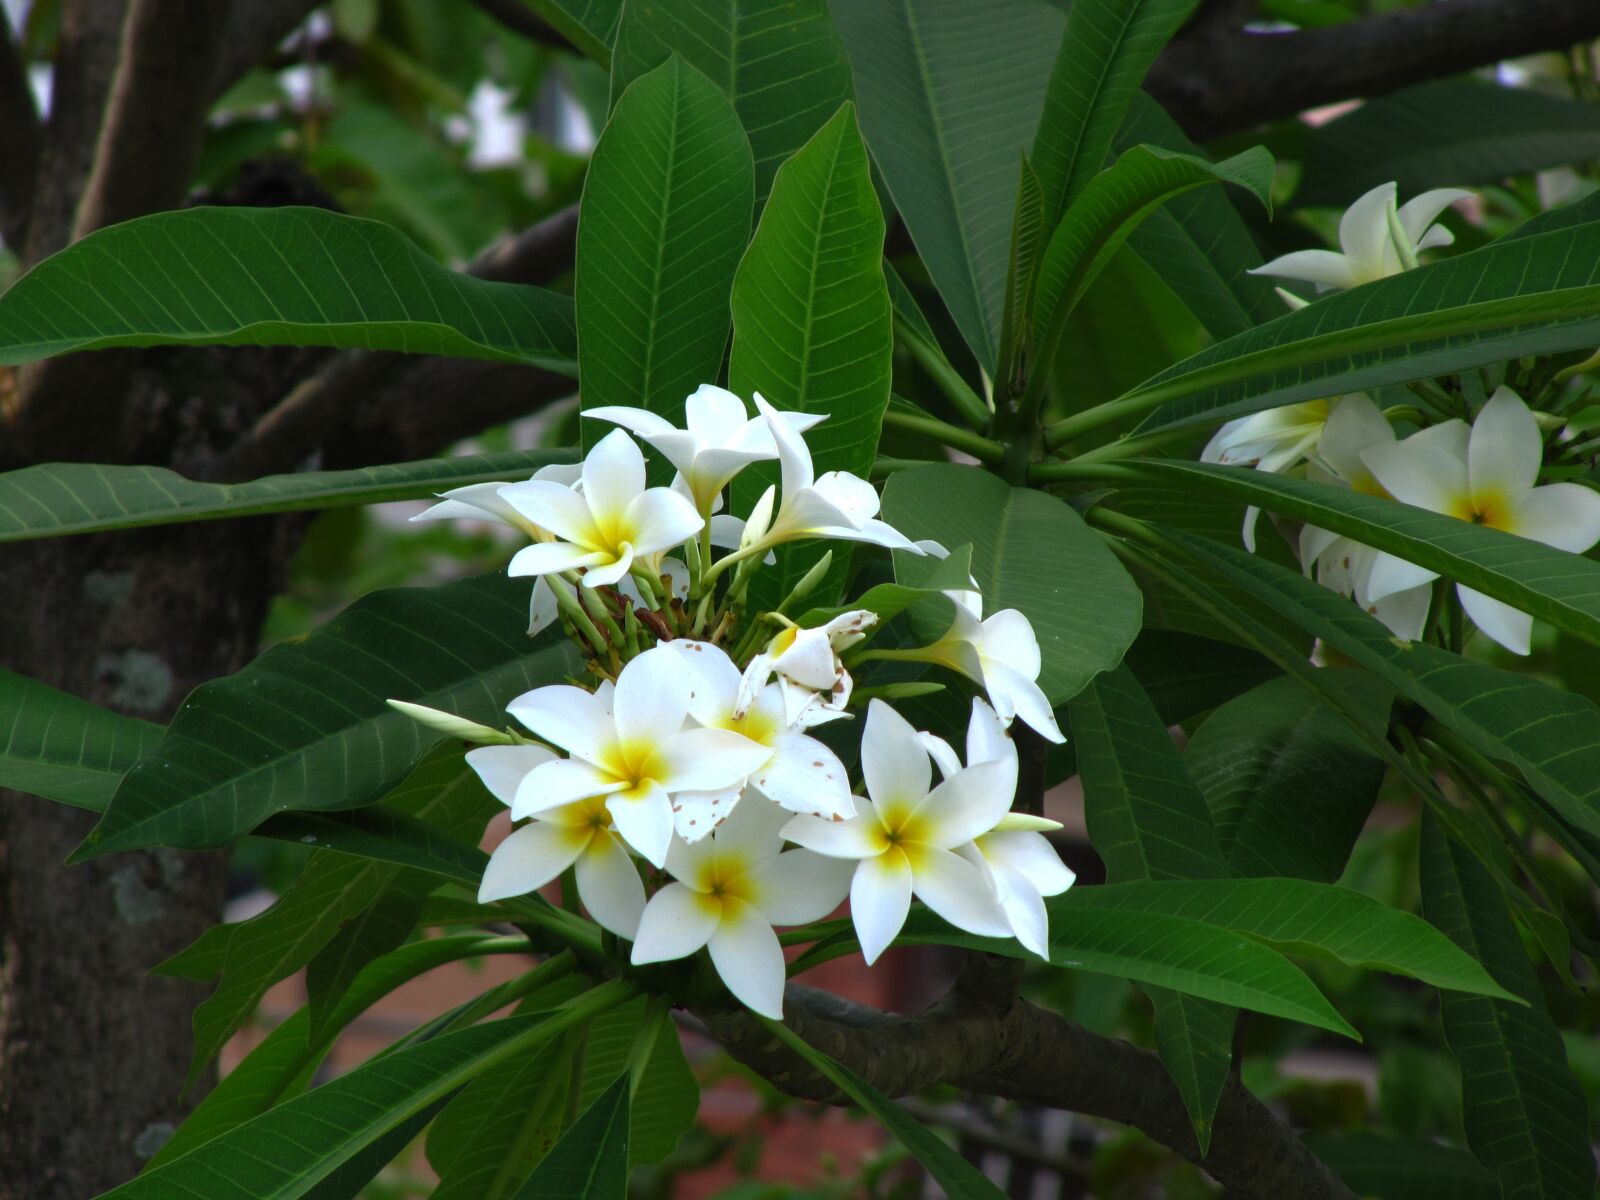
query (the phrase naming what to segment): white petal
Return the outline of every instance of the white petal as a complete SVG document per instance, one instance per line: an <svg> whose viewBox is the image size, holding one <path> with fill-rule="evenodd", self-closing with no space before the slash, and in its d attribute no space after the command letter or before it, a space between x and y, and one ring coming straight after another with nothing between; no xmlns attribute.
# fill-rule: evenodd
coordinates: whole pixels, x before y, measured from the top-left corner
<svg viewBox="0 0 1600 1200"><path fill-rule="evenodd" d="M711 545L721 548L736 548L740 546L746 525L744 520L730 514L719 514L711 517Z"/></svg>
<svg viewBox="0 0 1600 1200"><path fill-rule="evenodd" d="M741 783L730 787L706 791L682 791L673 793L671 797L675 834L686 845L696 844L716 830L718 824L730 816L739 804L746 789ZM671 861L669 852L669 870Z"/></svg>
<svg viewBox="0 0 1600 1200"><path fill-rule="evenodd" d="M1576 483L1556 483L1535 488L1510 502L1507 527L1510 532L1573 553L1583 553L1600 540L1600 495L1592 489Z"/></svg>
<svg viewBox="0 0 1600 1200"><path fill-rule="evenodd" d="M1473 496L1481 511L1486 511L1534 487L1542 457L1542 441L1536 421L1522 400L1511 390L1501 386L1479 413L1473 423L1468 450L1469 479Z"/></svg>
<svg viewBox="0 0 1600 1200"><path fill-rule="evenodd" d="M634 550L631 543L623 542L616 553L599 553L595 555L596 563L588 568L583 578L584 587L594 588L613 585L629 574L634 558Z"/></svg>
<svg viewBox="0 0 1600 1200"><path fill-rule="evenodd" d="M755 404L767 422L778 452L784 505L788 505L791 497L812 486L814 475L811 456L803 439L790 423L759 394L755 393L753 397Z"/></svg>
<svg viewBox="0 0 1600 1200"><path fill-rule="evenodd" d="M1025 877L1004 867L991 864L992 877L996 886L998 899L1014 936L1028 950L1044 959L1049 959L1048 934L1048 914L1039 891Z"/></svg>
<svg viewBox="0 0 1600 1200"><path fill-rule="evenodd" d="M592 762L598 761L614 736L615 727L609 707L597 696L573 685L551 685L535 689L516 698L507 705L507 711L538 737Z"/></svg>
<svg viewBox="0 0 1600 1200"><path fill-rule="evenodd" d="M979 850L993 867L1003 867L1024 876L1040 894L1053 896L1067 890L1075 880L1075 875L1063 862L1045 837L1035 832L995 832L984 836L979 842Z"/></svg>
<svg viewBox="0 0 1600 1200"><path fill-rule="evenodd" d="M679 959L693 954L704 947L716 929L722 916L722 903L715 898L701 894L681 883L673 882L657 892L644 907L630 959L636 965Z"/></svg>
<svg viewBox="0 0 1600 1200"><path fill-rule="evenodd" d="M992 829L1010 808L1014 795L1017 773L1015 763L999 760L973 765L942 782L914 809L912 818L917 824L917 837L943 849L952 849Z"/></svg>
<svg viewBox="0 0 1600 1200"><path fill-rule="evenodd" d="M617 429L606 435L588 452L583 465L583 495L598 524L602 524L625 511L630 503L644 492L646 485L644 458L637 445L624 430Z"/></svg>
<svg viewBox="0 0 1600 1200"><path fill-rule="evenodd" d="M1425 248L1422 244L1430 228L1444 210L1459 201L1474 198L1474 193L1463 189L1451 188L1442 188L1425 191L1398 208L1400 224L1417 249ZM1430 244L1449 244L1448 240ZM1438 230L1448 236L1449 230Z"/></svg>
<svg viewBox="0 0 1600 1200"><path fill-rule="evenodd" d="M442 519L470 519L494 521L531 533L531 523L498 493L501 488L511 486L509 482L489 482L464 486L439 493L441 500L425 511L410 518L411 522Z"/></svg>
<svg viewBox="0 0 1600 1200"><path fill-rule="evenodd" d="M985 874L964 858L948 850L919 845L909 857L913 872L913 889L919 898L945 920L958 928L984 936L1006 937L1011 935L1011 926Z"/></svg>
<svg viewBox="0 0 1600 1200"><path fill-rule="evenodd" d="M603 553L590 550L582 546L563 542L532 543L515 554L508 565L507 572L510 577L540 576L573 569L592 567L605 562L609 556Z"/></svg>
<svg viewBox="0 0 1600 1200"><path fill-rule="evenodd" d="M520 820L544 811L580 800L621 790L626 785L578 758L552 761L535 768L524 776L514 796L511 811L513 819Z"/></svg>
<svg viewBox="0 0 1600 1200"><path fill-rule="evenodd" d="M618 677L612 703L616 737L624 743L663 744L681 729L688 711L690 683L679 655L667 646L657 646L637 656L625 666Z"/></svg>
<svg viewBox="0 0 1600 1200"><path fill-rule="evenodd" d="M1517 655L1529 655L1532 624L1531 616L1472 589L1458 585L1457 594L1466 613L1486 636Z"/></svg>
<svg viewBox="0 0 1600 1200"><path fill-rule="evenodd" d="M1356 596L1361 602L1370 604L1402 591L1407 591L1426 584L1438 577L1437 573L1386 552L1376 552L1371 559L1365 579L1356 580Z"/></svg>
<svg viewBox="0 0 1600 1200"><path fill-rule="evenodd" d="M881 829L874 814L870 814L842 821L836 821L808 816L796 816L786 823L781 832L785 839L824 855L842 859L861 859L878 856L882 848ZM857 806L866 807L869 802L857 799Z"/></svg>
<svg viewBox="0 0 1600 1200"><path fill-rule="evenodd" d="M782 1019L782 1001L786 972L781 946L769 923L755 906L736 899L723 900L722 918L709 940L710 958L728 990L744 1005L754 1011L775 1020Z"/></svg>
<svg viewBox="0 0 1600 1200"><path fill-rule="evenodd" d="M542 746L511 745L481 747L468 751L465 757L467 765L475 771L485 786L494 797L509 806L513 803L517 789L525 776L535 768L556 759L553 752Z"/></svg>
<svg viewBox="0 0 1600 1200"><path fill-rule="evenodd" d="M985 688L999 715L1005 719L1014 715L1047 740L1057 744L1063 744L1067 739L1060 729L1047 699L1035 682L998 664L991 664L982 672Z"/></svg>
<svg viewBox="0 0 1600 1200"><path fill-rule="evenodd" d="M757 880L755 903L773 925L802 925L825 918L845 900L855 871L855 864L849 860L827 857L802 849L785 852L764 866Z"/></svg>
<svg viewBox="0 0 1600 1200"><path fill-rule="evenodd" d="M620 840L607 830L593 834L586 851L577 858L575 873L577 889L583 904L595 921L618 936L631 940L636 938L641 915L645 905L645 893L638 872Z"/></svg>
<svg viewBox="0 0 1600 1200"><path fill-rule="evenodd" d="M540 575L534 582L530 599L528 637L534 637L555 622L559 614L559 606L555 595L548 581Z"/></svg>
<svg viewBox="0 0 1600 1200"><path fill-rule="evenodd" d="M783 843L781 830L792 816L760 796L749 796L739 802L733 814L715 831L715 847L719 862L725 870L729 868L738 873L748 870L763 869L778 855Z"/></svg>
<svg viewBox="0 0 1600 1200"><path fill-rule="evenodd" d="M1422 429L1404 439L1407 446L1426 446L1438 452L1444 453L1463 463L1467 462L1471 428L1464 420L1453 419Z"/></svg>
<svg viewBox="0 0 1600 1200"><path fill-rule="evenodd" d="M780 632L769 644L767 652L771 659L773 668L796 682L814 690L831 690L837 676L838 666L835 652L824 629L800 629L791 627Z"/></svg>
<svg viewBox="0 0 1600 1200"><path fill-rule="evenodd" d="M1019 610L1005 609L994 613L983 621L976 644L986 669L990 661L996 661L1032 680L1036 680L1041 669L1041 656L1036 636L1030 622Z"/></svg>
<svg viewBox="0 0 1600 1200"><path fill-rule="evenodd" d="M1417 445L1408 439L1402 443L1373 446L1362 452L1362 459L1385 489L1397 500L1435 512L1467 518L1469 501L1467 464L1430 445Z"/></svg>
<svg viewBox="0 0 1600 1200"><path fill-rule="evenodd" d="M620 795L612 795L606 802L617 832L631 848L656 867L664 867L673 832L673 816L667 791L657 786L647 785Z"/></svg>
<svg viewBox="0 0 1600 1200"><path fill-rule="evenodd" d="M962 765L959 757L951 745L944 739L934 734L926 732L918 732L924 747L938 768L941 779L949 778L961 769Z"/></svg>
<svg viewBox="0 0 1600 1200"><path fill-rule="evenodd" d="M670 549L693 538L702 529L704 521L690 501L668 488L652 488L633 497L623 511L623 522L631 533L630 540L637 554L644 555Z"/></svg>
<svg viewBox="0 0 1600 1200"><path fill-rule="evenodd" d="M1247 272L1253 275L1264 275L1305 281L1331 288L1349 288L1361 282L1351 261L1343 254L1321 249L1297 251L1281 256Z"/></svg>
<svg viewBox="0 0 1600 1200"><path fill-rule="evenodd" d="M1432 586L1425 586L1392 594L1370 604L1370 613L1398 637L1409 641L1420 640L1425 627L1432 596Z"/></svg>
<svg viewBox="0 0 1600 1200"><path fill-rule="evenodd" d="M598 406L580 412L581 417L608 421L642 437L673 431L675 427L667 419L645 409L622 406Z"/></svg>
<svg viewBox="0 0 1600 1200"><path fill-rule="evenodd" d="M569 487L544 479L506 485L499 490L500 497L533 525L546 530L565 541L593 546L595 537L594 521L585 497Z"/></svg>
<svg viewBox="0 0 1600 1200"><path fill-rule="evenodd" d="M750 420L744 401L737 395L725 389L709 384L702 384L685 401L686 425L699 441L708 446L730 446L741 436Z"/></svg>
<svg viewBox="0 0 1600 1200"><path fill-rule="evenodd" d="M732 786L766 763L771 754L771 749L731 731L723 729L691 728L677 733L661 750L667 761L667 776L659 782L670 791L710 791Z"/></svg>
<svg viewBox="0 0 1600 1200"><path fill-rule="evenodd" d="M861 764L867 791L875 804L881 807L890 804L902 805L908 808L921 801L928 792L931 781L931 763L916 731L899 713L882 701L875 698L870 701L862 737Z"/></svg>
<svg viewBox="0 0 1600 1200"><path fill-rule="evenodd" d="M836 755L822 743L803 734L791 732L780 736L776 741L771 758L751 775L750 782L772 801L790 812L808 814L827 819L853 816L855 811L846 769Z"/></svg>
<svg viewBox="0 0 1600 1200"><path fill-rule="evenodd" d="M865 962L870 966L892 942L902 928L908 913L912 887L912 870L905 854L895 847L881 855L861 860L854 873L850 890L851 915Z"/></svg>
<svg viewBox="0 0 1600 1200"><path fill-rule="evenodd" d="M1362 282L1398 271L1400 266L1398 255L1394 248L1388 215L1396 203L1396 183L1388 182L1372 189L1353 203L1341 218L1339 236L1342 250L1351 259Z"/></svg>
<svg viewBox="0 0 1600 1200"><path fill-rule="evenodd" d="M1371 446L1392 443L1395 439L1393 428L1370 398L1361 392L1341 397L1333 406L1317 444L1317 456L1347 484L1358 486L1370 478L1370 471L1361 458L1361 452Z"/></svg>
<svg viewBox="0 0 1600 1200"><path fill-rule="evenodd" d="M479 904L535 891L559 876L584 850L591 838L591 830L535 822L513 832L494 850L485 869L478 895Z"/></svg>
<svg viewBox="0 0 1600 1200"><path fill-rule="evenodd" d="M1304 525L1300 531L1298 555L1303 570L1308 574L1324 552L1340 540L1340 535L1311 525Z"/></svg>
<svg viewBox="0 0 1600 1200"><path fill-rule="evenodd" d="M688 689L688 713L700 724L719 724L731 716L737 706L741 675L738 668L721 648L707 642L679 638L657 647L677 657Z"/></svg>

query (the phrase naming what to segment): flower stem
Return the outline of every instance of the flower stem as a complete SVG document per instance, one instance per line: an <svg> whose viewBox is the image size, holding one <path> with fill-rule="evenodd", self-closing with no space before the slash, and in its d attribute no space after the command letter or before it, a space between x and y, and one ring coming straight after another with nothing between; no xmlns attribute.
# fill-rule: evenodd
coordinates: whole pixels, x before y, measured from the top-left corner
<svg viewBox="0 0 1600 1200"><path fill-rule="evenodd" d="M967 423L975 430L983 429L988 424L991 414L989 407L965 381L936 346L930 344L925 337L906 322L897 318L893 324L901 341Z"/></svg>
<svg viewBox="0 0 1600 1200"><path fill-rule="evenodd" d="M905 412L891 408L884 413L884 425L903 429L928 436L951 448L963 451L987 464L998 464L1005 456L1005 448L1001 443L930 416Z"/></svg>

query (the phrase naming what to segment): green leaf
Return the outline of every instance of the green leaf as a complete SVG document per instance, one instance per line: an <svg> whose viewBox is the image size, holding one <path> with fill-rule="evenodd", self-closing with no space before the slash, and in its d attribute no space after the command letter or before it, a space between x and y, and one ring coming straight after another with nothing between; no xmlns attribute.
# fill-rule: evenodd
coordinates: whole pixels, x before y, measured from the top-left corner
<svg viewBox="0 0 1600 1200"><path fill-rule="evenodd" d="M1600 339L1600 222L1587 221L1497 243L1386 279L1322 297L1305 308L1228 339L1153 377L1108 406L1101 418L1151 412L1140 430L1212 424L1273 406L1460 371L1522 355L1592 348ZM1072 436L1057 430L1052 443Z"/></svg>
<svg viewBox="0 0 1600 1200"><path fill-rule="evenodd" d="M1048 84L1031 160L1044 188L1047 223L1052 224L1103 168L1126 110L1158 53L1194 9L1198 0L1074 0Z"/></svg>
<svg viewBox="0 0 1600 1200"><path fill-rule="evenodd" d="M310 345L448 355L530 364L572 374L576 352L572 304L568 298L537 287L482 281L442 267L396 230L379 223L315 208L203 207L146 216L96 232L43 261L0 297L0 365L12 365L78 350L151 345Z"/></svg>
<svg viewBox="0 0 1600 1200"><path fill-rule="evenodd" d="M614 100L628 84L675 52L720 88L731 102L749 138L754 163L756 208L763 206L780 165L826 123L851 94L851 74L823 0L736 0L721 4L629 3L612 49L612 91Z"/></svg>
<svg viewBox="0 0 1600 1200"><path fill-rule="evenodd" d="M846 1067L811 1046L798 1035L779 1022L760 1018L773 1036L784 1043L902 1142L951 1200L1003 1200L1004 1194L975 1167L919 1120Z"/></svg>
<svg viewBox="0 0 1600 1200"><path fill-rule="evenodd" d="M897 583L876 584L846 605L811 609L796 622L807 628L815 627L847 612L862 609L876 613L880 626L917 605L926 602L939 603L945 628L953 615L948 610L949 600L943 596L944 590L964 590L970 588L972 548L969 544L952 548L948 558L935 561L925 575L919 576L917 584Z"/></svg>
<svg viewBox="0 0 1600 1200"><path fill-rule="evenodd" d="M195 1053L190 1072L190 1084L254 1010L269 987L318 957L366 912L386 897L418 902L435 885L431 876L372 861L354 862L344 855L314 853L297 879L269 909L244 922L213 927L187 949L157 968L158 973L203 980L221 970L221 982L194 1013ZM498 806L462 760L460 751L441 747L386 798L393 811L430 823L448 836L479 837L488 818ZM336 1015L340 992L312 1005L313 1037L319 1037ZM354 970L337 972L346 985L365 964L358 959L348 963Z"/></svg>
<svg viewBox="0 0 1600 1200"><path fill-rule="evenodd" d="M1524 1000L1525 1004L1445 993L1441 999L1446 1040L1462 1071L1463 1112L1468 1142L1477 1158L1500 1179L1505 1200L1592 1200L1596 1179L1585 1098L1569 1068L1561 1036L1544 1007L1540 989L1498 885L1471 855L1447 839L1431 817L1424 815L1421 878L1424 911L1456 944L1482 961L1506 989Z"/></svg>
<svg viewBox="0 0 1600 1200"><path fill-rule="evenodd" d="M830 8L851 60L865 136L896 205L960 331L986 373L995 371L1015 194L1016 164L1037 125L1050 58L1061 40L1062 15L1048 5L1027 0L996 0L985 5L979 21L966 0L837 0Z"/></svg>
<svg viewBox="0 0 1600 1200"><path fill-rule="evenodd" d="M986 614L1013 607L1028 616L1040 645L1043 666L1037 683L1053 704L1074 696L1096 675L1116 665L1140 628L1141 600L1136 584L1100 539L1064 501L1035 489L1013 488L990 472L952 464L936 464L895 473L884 488L883 517L913 540L932 537L948 547L971 543L973 575L983 594ZM908 556L897 553L897 574L903 574Z"/></svg>
<svg viewBox="0 0 1600 1200"><path fill-rule="evenodd" d="M378 503L422 497L441 490L471 484L525 478L543 465L574 461L569 450L537 450L480 454L328 472L308 472L271 476L241 484L198 483L162 467L53 463L0 473L0 542L209 519Z"/></svg>
<svg viewBox="0 0 1600 1200"><path fill-rule="evenodd" d="M1033 290L1049 227L1046 220L1045 202L1039 181L1024 157L1021 163L1014 211L995 379L1003 385L1009 382L1015 391L1018 358L1031 350L1031 318Z"/></svg>
<svg viewBox="0 0 1600 1200"><path fill-rule="evenodd" d="M1193 634L1148 627L1141 632L1123 658L1155 708L1164 727L1184 723L1281 674L1271 662L1258 653L1233 644Z"/></svg>
<svg viewBox="0 0 1600 1200"><path fill-rule="evenodd" d="M162 732L161 726L114 712L0 667L0 785L93 811L103 811L126 771L155 745Z"/></svg>
<svg viewBox="0 0 1600 1200"><path fill-rule="evenodd" d="M377 1059L210 1140L192 1152L162 1165L105 1194L106 1200L290 1200L302 1196L371 1143L502 1059L533 1047L572 1023L544 1015L508 1018L437 1037ZM630 985L612 984L608 996Z"/></svg>
<svg viewBox="0 0 1600 1200"><path fill-rule="evenodd" d="M1261 253L1226 189L1201 188L1173 197L1149 215L1131 234L1126 247L1157 274L1215 339L1247 331L1282 314L1284 307L1266 278L1245 273L1262 262ZM1116 149L1123 152L1141 143L1161 146L1171 151L1198 156L1201 152L1156 101L1136 90L1116 139Z"/></svg>
<svg viewBox="0 0 1600 1200"><path fill-rule="evenodd" d="M1402 201L1426 189L1500 183L1506 177L1600 157L1600 114L1594 105L1541 91L1497 85L1472 78L1434 80L1369 100L1358 108L1316 128L1309 141L1303 176L1294 196L1296 207L1346 205L1376 185L1395 180Z"/></svg>
<svg viewBox="0 0 1600 1200"><path fill-rule="evenodd" d="M616 1200L626 1195L630 1144L629 1117L629 1079L623 1074L577 1120L518 1191L514 1200Z"/></svg>
<svg viewBox="0 0 1600 1200"><path fill-rule="evenodd" d="M1270 212L1273 159L1264 149L1256 146L1220 163L1151 146L1136 146L1122 153L1115 164L1092 179L1055 229L1040 263L1034 303L1035 339L1043 354L1049 351L1083 292L1140 222L1164 202L1202 185L1219 182L1232 183L1253 193Z"/></svg>
<svg viewBox="0 0 1600 1200"><path fill-rule="evenodd" d="M1295 680L1279 676L1220 706L1199 728L1184 751L1185 764L1211 806L1220 842L1232 873L1243 876L1292 876L1330 883L1339 878L1376 799L1386 767L1332 710ZM1390 691L1366 672L1331 670L1328 678L1349 693L1351 701L1372 716L1375 733L1386 737Z"/></svg>
<svg viewBox="0 0 1600 1200"><path fill-rule="evenodd" d="M622 0L528 0L529 5L553 27L575 45L578 50L602 67L609 67L611 60L611 47L616 35L623 7Z"/></svg>
<svg viewBox="0 0 1600 1200"><path fill-rule="evenodd" d="M227 844L273 814L287 810L340 810L368 804L396 784L424 749L440 738L385 704L390 697L412 700L494 726L504 722L503 704L524 690L561 679L579 669L576 652L557 630L531 642L525 635L528 583L495 574L429 588L387 590L367 595L303 641L275 646L237 674L201 686L187 699L158 745L125 777L101 823L74 855L78 859L149 845L206 848Z"/></svg>
<svg viewBox="0 0 1600 1200"><path fill-rule="evenodd" d="M872 466L890 393L893 347L891 308L882 265L884 225L852 105L845 104L778 172L770 199L733 283L734 340L729 363L730 387L743 397L758 392L781 409L827 415L806 437L817 471L845 470L864 477ZM778 569L756 578L766 607L776 607L824 551L815 545L780 553ZM743 512L777 476L775 469L756 469L743 474L733 490ZM825 604L837 596L848 568L848 556L836 551L829 580L814 595Z"/></svg>
<svg viewBox="0 0 1600 1200"><path fill-rule="evenodd" d="M1357 605L1294 572L1207 539L1169 530L1167 534L1196 559L1372 672L1401 695L1431 712L1439 721L1492 757L1509 762L1570 822L1589 833L1600 834L1600 709L1588 700L1528 676L1480 664L1425 643L1402 641Z"/></svg>
<svg viewBox="0 0 1600 1200"><path fill-rule="evenodd" d="M1250 469L1168 460L1144 460L1133 468L1140 473L1184 481L1200 489L1216 491L1348 536L1449 577L1600 645L1600 562L1483 525L1335 485Z"/></svg>
<svg viewBox="0 0 1600 1200"><path fill-rule="evenodd" d="M343 924L332 939L306 963L307 1006L311 1013L313 1037L321 1034L336 1017L338 1003L355 978L367 965L405 943L416 924L427 892L435 885L430 877L416 872L414 885L390 883L368 906Z"/></svg>
<svg viewBox="0 0 1600 1200"><path fill-rule="evenodd" d="M1201 879L1226 877L1227 868L1206 800L1191 778L1167 729L1132 673L1122 665L1096 679L1071 700L1069 708L1090 839L1107 868L1108 882L1167 879ZM1158 988L1149 991L1155 1007L1155 1033L1161 1057L1184 1099L1202 1155L1207 1151L1216 1109L1231 1065L1235 1011L1225 1006Z"/></svg>
<svg viewBox="0 0 1600 1200"><path fill-rule="evenodd" d="M580 211L575 284L583 406L643 406L682 425L685 399L699 384L717 379L728 337L730 286L749 237L754 188L749 143L730 104L714 84L675 55L633 82L619 100L590 160ZM599 422L584 422L586 438L606 429Z"/></svg>
<svg viewBox="0 0 1600 1200"><path fill-rule="evenodd" d="M1404 1138L1368 1131L1353 1131L1342 1133L1308 1133L1301 1138L1310 1150L1333 1170L1353 1192L1383 1200L1501 1200L1500 1184L1467 1152L1419 1138Z"/></svg>
<svg viewBox="0 0 1600 1200"><path fill-rule="evenodd" d="M335 1016L317 1038L311 1035L309 1009L302 1007L271 1031L260 1044L218 1082L147 1165L146 1170L155 1169L255 1117L286 1098L303 1091L342 1029L379 999L402 984L440 965L481 954L502 940L484 932L426 939L412 943L368 965L341 998Z"/></svg>
<svg viewBox="0 0 1600 1200"><path fill-rule="evenodd" d="M699 1086L683 1052L676 1025L663 1014L657 1018L655 1039L631 1105L629 1163L634 1166L658 1162L669 1154L694 1123L699 1107ZM592 1104L616 1077L628 1073L642 1021L649 1015L645 1001L639 1000L620 1006L590 1023L587 1030L586 1061L580 1104Z"/></svg>

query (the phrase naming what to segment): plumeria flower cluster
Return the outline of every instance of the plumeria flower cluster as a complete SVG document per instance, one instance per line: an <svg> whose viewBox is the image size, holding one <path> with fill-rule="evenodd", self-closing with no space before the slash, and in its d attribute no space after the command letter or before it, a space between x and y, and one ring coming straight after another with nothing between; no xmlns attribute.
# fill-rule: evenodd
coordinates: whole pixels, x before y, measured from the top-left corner
<svg viewBox="0 0 1600 1200"><path fill-rule="evenodd" d="M818 474L803 436L821 417L777 410L757 394L753 413L738 396L708 385L687 398L682 430L651 410L616 407L589 409L584 416L613 425L577 467L545 468L528 481L478 485L449 492L421 518L470 517L500 521L528 535L508 573L534 579L529 634L558 625L583 651L588 679L534 688L505 706L517 725L497 730L400 700L394 706L435 729L477 743L466 761L510 812L515 829L492 853L479 890L483 903L524 895L565 877L588 915L627 947L634 965L680 960L704 951L730 993L756 1012L780 1017L786 966L775 927L819 922L846 901L866 960L872 963L902 930L913 896L957 928L1048 952L1046 898L1073 882L1044 837L1057 823L1010 812L1019 768L1010 726L1019 718L1050 740L1063 740L1039 681L1039 642L1022 612L1004 609L985 618L978 586L944 591L952 617L947 633L926 646L870 651L881 620L871 609L822 610L797 622L790 614L828 573L832 552L822 555L777 608L754 612L751 584L782 546L811 538L865 544L917 556L946 553L937 543L916 543L878 517L878 495L870 482L840 470ZM878 686L863 710L851 671L891 656L939 664L976 685L964 760L944 741L915 728L884 700L906 684ZM841 757L810 732L823 723L860 721L860 795ZM742 513L729 512L735 479L752 464L772 461L779 477ZM651 486L637 436L677 472L669 486Z"/></svg>

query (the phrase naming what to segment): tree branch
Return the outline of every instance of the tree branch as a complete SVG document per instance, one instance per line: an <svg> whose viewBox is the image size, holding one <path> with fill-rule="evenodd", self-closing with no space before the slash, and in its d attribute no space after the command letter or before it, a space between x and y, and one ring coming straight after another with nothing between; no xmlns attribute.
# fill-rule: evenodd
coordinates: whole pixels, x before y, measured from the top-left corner
<svg viewBox="0 0 1600 1200"><path fill-rule="evenodd" d="M510 31L538 43L576 51L571 42L537 13L520 0L472 0L474 6Z"/></svg>
<svg viewBox="0 0 1600 1200"><path fill-rule="evenodd" d="M0 8L0 237L13 249L20 251L24 243L41 147L41 124L27 75L27 69L5 11Z"/></svg>
<svg viewBox="0 0 1600 1200"><path fill-rule="evenodd" d="M1195 1163L1242 1200L1355 1200L1353 1193L1308 1150L1291 1129L1232 1076L1217 1109L1210 1153L1200 1156L1181 1096L1157 1056L1120 1040L1103 1037L1020 999L995 1008L979 977L964 975L948 997L919 1017L902 1017L851 1003L827 992L791 984L785 996L786 1024L808 1042L891 1096L902 1096L945 1083L1012 1100L1082 1113L1133 1126ZM831 1083L768 1034L757 1019L742 1011L702 1014L708 1028L733 1056L785 1092L804 1099L836 1103L842 1099Z"/></svg>
<svg viewBox="0 0 1600 1200"><path fill-rule="evenodd" d="M210 96L214 101L249 71L264 63L291 32L296 29L324 0L233 0L211 84Z"/></svg>
<svg viewBox="0 0 1600 1200"><path fill-rule="evenodd" d="M1208 8L1179 33L1159 59L1144 85L1193 138L1205 140L1336 101L1381 94L1407 85L1528 54L1562 49L1600 37L1600 4L1592 0L1452 0L1382 14L1323 29L1278 33L1245 32L1237 4L1215 14Z"/></svg>

